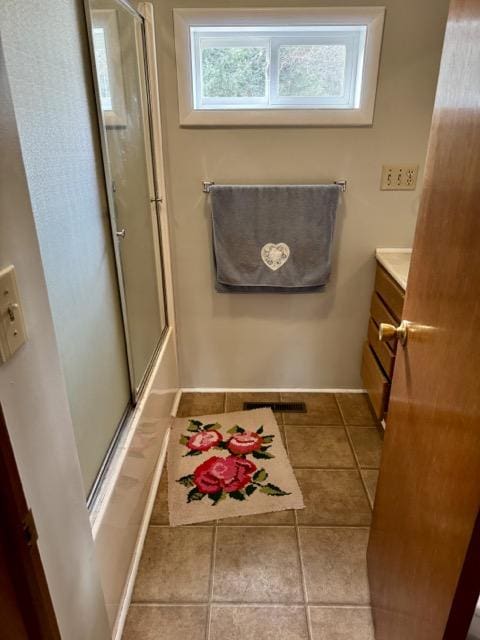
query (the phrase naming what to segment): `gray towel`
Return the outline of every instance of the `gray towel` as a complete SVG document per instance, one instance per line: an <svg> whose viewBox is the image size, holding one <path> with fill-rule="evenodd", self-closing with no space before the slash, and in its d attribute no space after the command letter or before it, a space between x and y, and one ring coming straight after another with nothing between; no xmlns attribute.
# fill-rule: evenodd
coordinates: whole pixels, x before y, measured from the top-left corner
<svg viewBox="0 0 480 640"><path fill-rule="evenodd" d="M330 276L332 240L340 189L338 185L296 185L274 186L212 185L211 192L214 255L216 271L216 291L224 292L300 292L321 290Z"/></svg>

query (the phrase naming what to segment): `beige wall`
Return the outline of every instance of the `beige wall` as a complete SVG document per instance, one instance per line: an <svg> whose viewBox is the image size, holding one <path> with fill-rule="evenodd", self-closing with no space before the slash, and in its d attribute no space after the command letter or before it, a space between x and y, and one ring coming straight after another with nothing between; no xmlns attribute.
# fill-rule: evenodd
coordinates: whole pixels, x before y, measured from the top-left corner
<svg viewBox="0 0 480 640"><path fill-rule="evenodd" d="M6 364L0 365L0 397L27 501L33 512L39 536L39 547L62 637L66 640L107 640L110 636L93 543L64 381L60 364L34 221L2 52L0 45L0 193L0 268L14 263L27 327L28 341Z"/></svg>
<svg viewBox="0 0 480 640"><path fill-rule="evenodd" d="M176 0L154 0L156 14L160 84L164 128L169 200L173 231L177 317L182 385L188 387L294 387L313 388L361 386L359 365L362 341L365 337L374 268L373 254L376 247L406 247L411 245L420 192L380 192L379 183L382 163L418 163L423 167L448 4L447 0L385 0L387 11L374 125L366 128L183 129L179 128L172 7L259 6L258 2L243 0L229 3ZM208 202L201 192L201 179L215 180L219 183L303 183L348 179L348 190L338 217L332 277L325 293L298 295L236 295L214 293ZM292 6L292 2L265 0L260 6ZM344 0L341 5L366 4ZM324 4L306 1L303 6Z"/></svg>

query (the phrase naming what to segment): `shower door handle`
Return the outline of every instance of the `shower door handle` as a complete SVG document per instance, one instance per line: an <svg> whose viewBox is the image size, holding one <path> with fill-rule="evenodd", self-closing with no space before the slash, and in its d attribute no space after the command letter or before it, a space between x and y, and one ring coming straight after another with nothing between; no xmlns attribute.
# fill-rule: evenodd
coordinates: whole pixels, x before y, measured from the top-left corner
<svg viewBox="0 0 480 640"><path fill-rule="evenodd" d="M126 231L124 227L123 229L119 230L118 229L115 233L117 237L124 239L126 234Z"/></svg>

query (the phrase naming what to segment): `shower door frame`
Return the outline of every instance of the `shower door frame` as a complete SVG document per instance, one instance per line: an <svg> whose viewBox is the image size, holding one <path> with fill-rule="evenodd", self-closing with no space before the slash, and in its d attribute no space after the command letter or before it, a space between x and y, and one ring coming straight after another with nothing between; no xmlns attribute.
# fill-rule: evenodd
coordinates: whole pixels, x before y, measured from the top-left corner
<svg viewBox="0 0 480 640"><path fill-rule="evenodd" d="M155 266L159 299L163 299L165 314L165 324L140 383L135 385L132 350L127 313L124 276L117 231L114 196L114 182L111 174L103 114L101 105L92 34L91 8L89 0L84 0L84 11L86 19L88 41L101 150L112 243L113 247L123 325L131 394L131 409L137 404L171 326L170 318L173 314L170 298L167 291L166 271L167 265L165 257L169 255L168 246L168 227L162 229L160 207L165 204L163 181L163 167L158 155L161 147L157 150L154 121L154 116L160 118L159 110L152 99L152 89L155 84L149 64L149 50L152 45L148 42L146 24L148 20L153 20L153 13L145 10L145 15L135 8L126 0L114 0L141 22L142 48L145 73L146 105L147 112L146 117L147 131L151 153L153 192L150 197L150 202L155 208L157 231L157 236L154 240ZM112 441L111 449L113 448L124 423L128 420L129 411L122 420ZM148 10L148 2L140 5ZM111 455L107 451L106 460ZM101 469L98 476L102 475Z"/></svg>
<svg viewBox="0 0 480 640"><path fill-rule="evenodd" d="M93 44L92 25L89 0L83 0L95 103L110 226L122 319L130 387L130 401L116 429L99 470L95 481L87 497L87 508L91 510L108 475L110 466L120 441L132 419L135 407L141 398L164 346L171 336L175 340L175 320L170 245L163 157L162 134L160 120L160 106L157 73L153 5L148 2L139 3L138 9L133 8L127 0L116 0L117 3L141 20L142 46L145 75L148 132L150 144L154 192L151 196L151 204L155 207L157 230L157 237L154 241L156 274L159 293L164 302L165 318L165 325L146 369L140 385L136 388L133 367L132 350L129 335L125 291L121 258L116 233L117 229L115 213L114 192L108 156L107 140L103 120Z"/></svg>

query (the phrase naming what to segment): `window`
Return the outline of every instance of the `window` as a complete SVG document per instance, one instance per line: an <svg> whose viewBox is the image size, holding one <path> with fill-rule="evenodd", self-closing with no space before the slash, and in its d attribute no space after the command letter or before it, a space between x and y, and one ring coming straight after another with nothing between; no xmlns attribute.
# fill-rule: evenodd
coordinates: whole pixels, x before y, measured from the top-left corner
<svg viewBox="0 0 480 640"><path fill-rule="evenodd" d="M371 124L372 120L384 14L383 7L369 8L257 9L232 10L224 9L174 10L179 92L180 120L182 125L335 124Z"/></svg>
<svg viewBox="0 0 480 640"><path fill-rule="evenodd" d="M125 127L127 121L120 49L120 41L116 10L92 10L92 39L100 100L104 121L107 128L116 127Z"/></svg>
<svg viewBox="0 0 480 640"><path fill-rule="evenodd" d="M349 28L327 27L315 27L307 31L302 28L287 28L271 30L245 28L238 30L219 28L192 27L190 31L191 37L192 72L195 109L226 109L337 108L357 108L362 77L366 27L358 26Z"/></svg>
<svg viewBox="0 0 480 640"><path fill-rule="evenodd" d="M112 111L112 99L110 81L108 68L107 53L105 34L105 29L102 27L93 27L93 43L95 54L95 59L98 79L101 107L103 111Z"/></svg>

